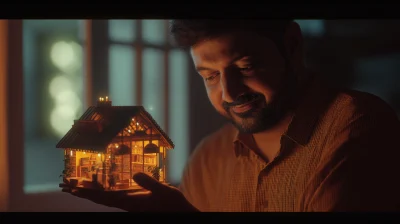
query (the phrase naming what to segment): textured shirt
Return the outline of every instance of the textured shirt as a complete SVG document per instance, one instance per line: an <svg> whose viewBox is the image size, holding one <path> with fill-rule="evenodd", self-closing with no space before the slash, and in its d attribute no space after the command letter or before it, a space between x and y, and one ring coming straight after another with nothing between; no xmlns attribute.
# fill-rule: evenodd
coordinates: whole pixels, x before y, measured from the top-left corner
<svg viewBox="0 0 400 224"><path fill-rule="evenodd" d="M316 80L310 86L302 98L286 131L281 137L279 154L268 163L256 154L250 146L252 140L251 136L239 133L233 125L227 124L201 141L192 154L184 171L180 187L187 200L201 211L261 212L359 211L387 211L400 210L400 149L399 142L400 124L396 114L385 102L374 95L357 91L328 88Z"/></svg>

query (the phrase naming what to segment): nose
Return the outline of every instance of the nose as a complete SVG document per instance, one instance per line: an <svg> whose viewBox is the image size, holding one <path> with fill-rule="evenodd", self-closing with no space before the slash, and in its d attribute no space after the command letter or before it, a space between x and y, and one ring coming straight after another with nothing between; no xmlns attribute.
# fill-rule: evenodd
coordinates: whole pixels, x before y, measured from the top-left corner
<svg viewBox="0 0 400 224"><path fill-rule="evenodd" d="M222 97L223 101L230 103L235 101L238 97L244 93L246 89L246 87L240 74L238 74L227 72L223 72L225 73L220 74L220 82L222 93Z"/></svg>

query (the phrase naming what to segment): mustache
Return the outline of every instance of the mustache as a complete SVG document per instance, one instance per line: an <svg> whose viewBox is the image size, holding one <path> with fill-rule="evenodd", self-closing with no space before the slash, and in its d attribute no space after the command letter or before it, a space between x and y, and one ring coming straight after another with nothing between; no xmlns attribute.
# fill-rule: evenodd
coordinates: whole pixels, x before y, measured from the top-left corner
<svg viewBox="0 0 400 224"><path fill-rule="evenodd" d="M258 93L250 93L246 94L243 94L236 98L236 100L232 102L227 102L225 101L222 103L224 108L227 109L227 108L235 106L244 104L254 100L257 100L263 97L263 95Z"/></svg>

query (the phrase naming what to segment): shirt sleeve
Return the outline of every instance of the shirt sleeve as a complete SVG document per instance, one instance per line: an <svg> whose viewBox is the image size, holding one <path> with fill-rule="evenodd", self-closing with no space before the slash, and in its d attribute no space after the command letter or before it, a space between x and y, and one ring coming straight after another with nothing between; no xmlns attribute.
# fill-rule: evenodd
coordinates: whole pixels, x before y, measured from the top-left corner
<svg viewBox="0 0 400 224"><path fill-rule="evenodd" d="M317 174L311 182L316 184L311 184L305 194L304 211L326 212L349 211L398 211L400 207L400 149L399 145L400 131L400 124L396 114L389 108L384 106L360 113L355 113L346 122L342 122L336 130L331 133L333 137L329 144L327 152L317 169Z"/></svg>

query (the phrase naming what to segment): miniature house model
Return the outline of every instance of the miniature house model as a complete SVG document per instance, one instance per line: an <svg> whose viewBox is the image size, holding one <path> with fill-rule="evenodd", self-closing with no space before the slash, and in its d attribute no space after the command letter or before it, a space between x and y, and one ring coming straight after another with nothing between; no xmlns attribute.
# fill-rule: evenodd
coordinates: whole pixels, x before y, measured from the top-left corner
<svg viewBox="0 0 400 224"><path fill-rule="evenodd" d="M141 189L132 179L132 176L137 172L142 172L146 173L162 182L166 181L166 171L165 163L167 154L166 152L174 147L173 143L167 135L159 126L149 113L141 106L112 106L112 102L105 98L100 98L96 106L91 106L87 110L79 119L75 121L72 127L59 142L56 147L64 149L65 161L65 168L62 175L65 184L73 187L82 188L91 188L107 190L130 190Z"/></svg>

